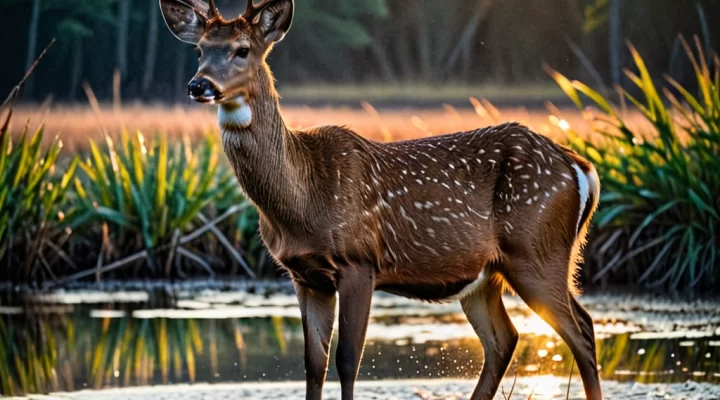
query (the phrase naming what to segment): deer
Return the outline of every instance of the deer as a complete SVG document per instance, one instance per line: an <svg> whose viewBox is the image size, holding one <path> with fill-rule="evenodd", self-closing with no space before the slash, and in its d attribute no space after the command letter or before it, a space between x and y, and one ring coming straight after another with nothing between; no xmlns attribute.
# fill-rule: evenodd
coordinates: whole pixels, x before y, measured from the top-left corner
<svg viewBox="0 0 720 400"><path fill-rule="evenodd" d="M596 358L593 319L578 301L577 272L590 223L599 201L600 181L594 166L580 155L521 124L511 122L469 131L394 142L376 142L338 125L294 130L285 123L267 58L274 45L283 39L293 24L294 0L248 1L245 13L233 19L224 19L213 0L159 0L166 26L177 39L196 46L199 68L187 87L189 97L199 103L217 105L223 147L242 191L260 213L259 232L274 261L290 277L298 299L304 334L306 400L321 400L329 363L330 344L337 320L336 366L343 400L352 400L363 352L374 291L382 291L427 302L459 301L483 348L484 362L471 399L493 399L506 372L519 339L503 303L503 294L513 292L553 328L572 350L588 399L602 399Z"/></svg>

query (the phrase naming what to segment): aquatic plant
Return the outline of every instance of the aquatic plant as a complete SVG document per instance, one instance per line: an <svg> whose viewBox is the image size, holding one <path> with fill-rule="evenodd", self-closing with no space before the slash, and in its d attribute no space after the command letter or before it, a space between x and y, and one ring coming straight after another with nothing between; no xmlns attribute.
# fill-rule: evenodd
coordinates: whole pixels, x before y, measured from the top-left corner
<svg viewBox="0 0 720 400"><path fill-rule="evenodd" d="M26 278L31 279L50 278L54 276L51 266L54 260L67 257L60 247L67 237L58 227L58 222L62 219L67 206L65 199L67 191L74 176L77 163L73 158L61 173L57 165L62 148L62 142L56 137L48 148L44 149L42 143L44 132L42 128L30 136L26 128L18 141L13 141L12 135L8 129L0 132L0 276L10 279Z"/></svg>
<svg viewBox="0 0 720 400"><path fill-rule="evenodd" d="M624 71L633 87L627 90L619 88L621 98L637 108L649 124L649 131L634 127L626 122L625 112L597 91L578 81L572 81L554 70L550 74L581 111L585 105L580 95L585 95L600 112L591 117L600 139L585 139L570 127L564 127L570 138L570 145L596 164L602 183L601 207L595 218L595 231L587 255L594 267L594 280L636 283L652 288L688 289L699 288L712 291L720 273L720 145L720 59L716 54L711 61L706 59L704 48L696 37L697 56L686 41L680 38L693 70L697 88L683 85L669 76L665 76L666 85L660 89L648 70L642 57L633 46L629 46L636 69Z"/></svg>
<svg viewBox="0 0 720 400"><path fill-rule="evenodd" d="M200 143L191 145L189 138L170 145L166 136L158 135L148 142L140 132L133 135L123 132L117 145L109 136L105 137L105 146L101 147L90 140L90 157L78 163L84 175L74 180L75 203L71 214L67 216L66 227L80 231L87 238L100 238L97 265L131 256L143 250L143 257L137 256L132 261L146 265L154 277L164 270L164 276L171 276L173 261L178 275L183 275L179 262L181 258L201 267L210 275L214 273L209 261L197 252L203 248L203 241L192 242L207 231L220 241L245 268L249 276L254 274L226 237L204 213L210 209L215 213L228 213L221 220L248 206L237 191L233 175L219 165L219 149L213 135L206 135ZM218 198L231 199L233 204L227 201L219 208L212 205Z"/></svg>

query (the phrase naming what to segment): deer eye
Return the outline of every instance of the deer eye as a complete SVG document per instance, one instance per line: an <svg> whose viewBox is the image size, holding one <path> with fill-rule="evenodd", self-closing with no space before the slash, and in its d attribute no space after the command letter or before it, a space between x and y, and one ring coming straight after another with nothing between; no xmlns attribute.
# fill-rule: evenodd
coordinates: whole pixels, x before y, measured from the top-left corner
<svg viewBox="0 0 720 400"><path fill-rule="evenodd" d="M237 56L243 59L247 58L249 54L250 50L248 47L243 47L239 49L238 49L236 53Z"/></svg>

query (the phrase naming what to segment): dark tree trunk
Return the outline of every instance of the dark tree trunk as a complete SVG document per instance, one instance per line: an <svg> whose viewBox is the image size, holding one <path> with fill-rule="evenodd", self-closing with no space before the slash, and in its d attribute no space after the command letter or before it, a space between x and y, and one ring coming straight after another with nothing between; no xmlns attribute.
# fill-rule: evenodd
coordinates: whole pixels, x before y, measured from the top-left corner
<svg viewBox="0 0 720 400"><path fill-rule="evenodd" d="M396 56L400 67L402 79L406 82L411 82L415 77L415 70L413 66L418 64L411 54L409 43L412 43L413 35L414 34L410 28L405 32L399 31L397 36L403 38L403 40L396 41L395 46L395 56Z"/></svg>
<svg viewBox="0 0 720 400"><path fill-rule="evenodd" d="M432 80L431 46L428 28L428 22L425 13L421 7L417 7L416 21L417 43L419 55L421 76L424 81Z"/></svg>
<svg viewBox="0 0 720 400"><path fill-rule="evenodd" d="M470 17L459 39L450 54L446 66L446 70L450 71L454 69L458 61L463 57L467 63L467 58L476 35L479 28L487 17L491 9L494 4L494 0L485 0L477 5L477 7L474 12Z"/></svg>
<svg viewBox="0 0 720 400"><path fill-rule="evenodd" d="M69 100L74 100L76 96L78 87L80 86L80 82L82 74L83 51L81 38L76 38L74 43L72 59L71 79L69 95Z"/></svg>
<svg viewBox="0 0 720 400"><path fill-rule="evenodd" d="M385 50L385 48L382 42L377 39L371 47L370 45L370 50L375 57L377 64L382 76L384 81L389 82L394 82L396 79L394 71L393 73L393 68Z"/></svg>
<svg viewBox="0 0 720 400"><path fill-rule="evenodd" d="M158 12L159 8L155 1L149 1L149 20L149 24L146 48L144 71L143 77L142 92L147 95L153 83L157 51L158 25L158 21L159 17Z"/></svg>
<svg viewBox="0 0 720 400"><path fill-rule="evenodd" d="M124 79L127 72L127 54L128 34L130 11L130 0L120 0L119 5L117 23L118 23L117 32L117 49L116 68Z"/></svg>
<svg viewBox="0 0 720 400"><path fill-rule="evenodd" d="M37 45L41 0L33 0L30 22L28 28L28 42L27 47L28 49L26 57L25 70L29 70L35 59L37 50ZM33 89L33 81L32 77L26 82L25 89L31 96Z"/></svg>

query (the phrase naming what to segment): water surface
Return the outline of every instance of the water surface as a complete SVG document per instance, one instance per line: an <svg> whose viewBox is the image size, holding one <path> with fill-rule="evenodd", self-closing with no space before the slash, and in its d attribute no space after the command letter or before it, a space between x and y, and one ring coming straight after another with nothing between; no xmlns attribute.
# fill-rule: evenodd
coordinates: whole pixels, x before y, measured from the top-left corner
<svg viewBox="0 0 720 400"><path fill-rule="evenodd" d="M89 291L15 295L0 302L0 379L2 395L73 392L75 397L99 397L138 398L148 394L146 386L194 384L190 387L164 386L165 394L180 392L200 398L222 398L228 389L234 398L278 398L273 393L286 393L285 398L302 397L302 384L292 383L304 380L302 328L295 299L291 294L276 293L268 296L241 290L184 290L176 288L162 295L140 290L105 292ZM606 388L631 397L628 393L663 396L678 392L675 398L714 398L702 391L720 382L720 304L713 302L686 303L667 300L584 295L581 299L596 320L598 358ZM481 346L457 304L429 305L378 293L375 300L360 376L369 398L390 398L390 392L399 399L467 398L483 361ZM507 392L517 376L515 393L518 398L564 398L574 359L567 347L546 324L514 297L505 298L512 319L521 334L514 361L503 386ZM582 389L575 369L571 394L581 395ZM337 381L336 369L331 365L328 380ZM112 388L127 388L118 392L86 392ZM331 383L328 396L334 396Z"/></svg>

